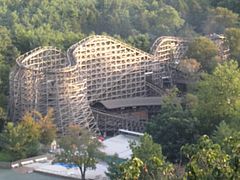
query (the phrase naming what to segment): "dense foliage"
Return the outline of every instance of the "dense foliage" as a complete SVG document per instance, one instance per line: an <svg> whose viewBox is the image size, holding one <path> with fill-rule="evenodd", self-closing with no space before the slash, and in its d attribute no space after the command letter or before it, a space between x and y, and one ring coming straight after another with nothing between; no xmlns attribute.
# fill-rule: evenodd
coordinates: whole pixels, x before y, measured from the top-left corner
<svg viewBox="0 0 240 180"><path fill-rule="evenodd" d="M201 79L194 88L193 94L187 94L186 96L178 97L176 91L171 92L163 98L163 102L160 113L150 121L147 127L147 132L153 136L154 141L161 144L163 149L163 154L167 156L168 160L175 162L178 160L183 160L180 152L181 147L185 144L195 143L198 137L205 134L212 136L214 141L222 146L224 139L235 134L240 130L239 126L240 122L239 116L240 102L240 88L239 84L240 78L240 73L237 61L230 60L222 64L220 64L213 70L212 74L205 73L201 75Z"/></svg>
<svg viewBox="0 0 240 180"><path fill-rule="evenodd" d="M240 56L240 0L131 0L70 0L66 1L60 0L0 0L0 132L0 158L15 159L30 156L37 153L40 142L47 145L56 137L56 128L53 123L51 110L46 116L35 113L40 123L35 122L30 114L26 115L19 124L8 123L6 116L9 87L8 76L17 56L39 46L51 45L65 50L72 44L91 34L109 34L146 51L150 49L151 44L157 37L165 35L172 35L188 37L191 42L185 59L179 63L179 70L191 76L198 77L199 82L187 87L188 94L179 100L176 93L169 94L165 99L160 114L153 118L147 127L147 131L152 137L144 136L140 145L132 145L133 155L132 159L120 165L111 166L113 179L148 179L163 176L165 172L172 176L172 166L165 162L163 155L174 163L182 160L180 150L182 145L196 143L185 147L185 156L190 159L185 176L189 179L239 179L239 161L240 101L240 88L239 84L240 76L239 68ZM85 144L90 142L80 142L86 146L74 145L82 152L73 162L79 165L86 164L88 168L94 168L96 163L95 152L90 156L97 144ZM226 38L225 45L230 48L230 58L237 61L228 61L224 63L218 53L219 49L213 42L204 36L210 33L222 33ZM67 136L67 144L61 146L71 151L71 143L76 137ZM72 154L65 154L67 158ZM77 141L82 139L77 136ZM82 148L90 146L90 149ZM205 166L201 166L203 161ZM200 140L195 142L201 136Z"/></svg>
<svg viewBox="0 0 240 180"><path fill-rule="evenodd" d="M28 112L23 118L21 122L15 126L14 125L13 123L8 123L6 126L5 130L0 135L0 139L2 151L6 153L6 154L10 154L12 158L11 160L15 160L17 159L29 157L38 154L39 144L40 130L38 124L33 120L31 115Z"/></svg>
<svg viewBox="0 0 240 180"><path fill-rule="evenodd" d="M232 58L238 60L236 61L240 62L240 29L238 28L230 28L225 31L225 35L227 39L227 44L229 44L230 52L232 54L230 54Z"/></svg>
<svg viewBox="0 0 240 180"><path fill-rule="evenodd" d="M45 116L44 116L40 113L35 111L34 113L35 117L38 121L38 122L40 129L40 143L44 144L45 145L50 145L56 137L57 128L54 122L53 115L54 110L51 108L50 108Z"/></svg>
<svg viewBox="0 0 240 180"><path fill-rule="evenodd" d="M56 160L58 162L62 162L75 165L79 167L81 174L81 180L85 180L86 172L89 169L96 169L96 165L99 159L100 158L104 156L104 154L99 150L102 145L98 140L97 138L93 138L93 134L92 134L86 129L82 129L77 125L71 125L68 130L69 130L68 135L62 136L60 139L60 146L63 150L57 155Z"/></svg>
<svg viewBox="0 0 240 180"><path fill-rule="evenodd" d="M180 160L180 147L187 143L191 143L195 142L196 138L197 138L198 132L197 128L198 122L197 118L193 116L190 110L190 101L186 102L185 106L189 107L188 109L183 107L184 106L180 103L180 99L181 98L177 97L177 92L174 90L168 95L164 97L163 102L160 113L155 117L150 122L147 127L147 132L152 135L154 141L162 145L163 152L167 157L170 161L176 162Z"/></svg>
<svg viewBox="0 0 240 180"><path fill-rule="evenodd" d="M150 135L146 134L140 138L140 142L138 143L132 142L130 146L133 154L132 153L132 158L128 160L125 162L118 164L110 164L109 168L108 169L107 176L111 178L111 179L122 180L135 180L139 179L144 180L167 179L174 179L175 177L173 164L167 162L162 154L162 150L160 145L156 143L154 143L152 138Z"/></svg>
<svg viewBox="0 0 240 180"><path fill-rule="evenodd" d="M199 117L201 123L201 127L199 127L203 133L210 134L216 127L221 121L225 120L225 122L229 124L233 122L235 127L238 120L239 122L240 94L240 86L239 82L240 78L240 71L238 65L236 61L230 61L217 66L212 75L206 74L201 78L203 78L198 84L198 92L196 93L198 98L198 106L195 114Z"/></svg>
<svg viewBox="0 0 240 180"><path fill-rule="evenodd" d="M205 37L201 37L197 38L192 42L189 44L189 48L187 53L187 57L196 59L201 65L202 69L208 72L210 72L213 70L217 63L216 58L218 51L218 49L216 45L209 39Z"/></svg>
<svg viewBox="0 0 240 180"><path fill-rule="evenodd" d="M152 43L157 37L165 35L172 35L193 37L199 34L211 33L215 32L219 33L223 33L226 28L239 28L239 2L235 0L228 1L224 0L218 2L209 0L135 0L131 1L125 0L77 0L70 0L66 2L62 0L44 0L40 1L36 0L19 1L15 0L0 0L0 90L0 107L7 108L8 84L8 76L10 68L14 63L14 61L18 55L39 46L50 45L65 49L74 43L91 34L99 34L106 33L122 39L131 44L144 50L148 51ZM236 42L234 38L229 38L232 55L235 59L239 59L238 50L240 48L235 46ZM237 37L236 32L228 31L226 36ZM198 59L196 60L212 63L212 59ZM203 64L203 68L208 68Z"/></svg>
<svg viewBox="0 0 240 180"><path fill-rule="evenodd" d="M52 121L51 116L51 109L44 118L39 112L30 113L26 113L23 117L19 123L15 124L11 122L4 122L5 126L4 130L0 134L0 151L4 159L3 160L0 154L0 161L11 161L33 156L39 154L41 151L40 147L40 143L44 145L49 145L56 136L56 128ZM34 118L34 114L39 115L40 119ZM4 117L4 114L1 114L1 118ZM4 158L5 156L10 158Z"/></svg>
<svg viewBox="0 0 240 180"><path fill-rule="evenodd" d="M237 139L230 137L224 140L228 143L230 149L233 154L229 154L221 148L220 144L214 144L211 139L207 136L203 136L199 139L198 144L192 145L187 145L183 147L184 153L190 158L190 162L186 165L186 172L185 176L189 179L236 179L240 178L239 155L239 151L235 151L236 145L234 143ZM238 149L239 150L239 146Z"/></svg>

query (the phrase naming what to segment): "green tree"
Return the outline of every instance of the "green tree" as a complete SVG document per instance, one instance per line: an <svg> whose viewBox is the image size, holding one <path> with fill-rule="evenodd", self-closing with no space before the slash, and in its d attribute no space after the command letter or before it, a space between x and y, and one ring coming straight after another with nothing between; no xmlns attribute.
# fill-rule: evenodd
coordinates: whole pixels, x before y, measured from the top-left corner
<svg viewBox="0 0 240 180"><path fill-rule="evenodd" d="M95 169L99 158L103 157L103 153L98 149L102 146L98 139L93 136L89 131L85 129L79 129L81 128L77 125L71 125L69 128L69 134L62 137L61 138L60 143L60 147L64 149L63 150L60 155L57 156L57 161L76 165L79 167L81 174L81 180L85 180L86 172L89 169Z"/></svg>
<svg viewBox="0 0 240 180"><path fill-rule="evenodd" d="M186 170L185 177L188 179L231 179L231 178L233 174L233 168L231 167L230 160L230 156L222 150L219 144L214 144L211 139L207 136L205 135L200 138L197 144L193 145L185 145L182 149L185 155L189 158L189 162L186 166Z"/></svg>
<svg viewBox="0 0 240 180"><path fill-rule="evenodd" d="M133 158L125 162L120 165L120 171L122 171L122 174L120 178L118 179L121 180L138 180L140 177L143 167L143 163L139 158L135 157L133 157Z"/></svg>
<svg viewBox="0 0 240 180"><path fill-rule="evenodd" d="M191 107L190 101L184 105L190 109L184 109L181 103L179 98L177 96L176 91L173 91L163 99L163 103L160 111L158 115L152 119L147 126L147 132L152 135L154 141L162 145L163 150L163 154L167 156L168 159L174 162L180 159L180 154L179 154L181 146L187 143L193 143L198 135L198 131L196 128L198 125L198 120L192 116Z"/></svg>
<svg viewBox="0 0 240 180"><path fill-rule="evenodd" d="M230 50L230 54L232 58L238 60L236 61L240 62L240 29L238 28L230 28L225 31L225 35L227 42L228 47L229 45Z"/></svg>
<svg viewBox="0 0 240 180"><path fill-rule="evenodd" d="M178 13L173 7L169 6L164 6L164 7L157 11L158 12L154 18L155 18L155 23L157 23L153 26L149 25L152 27L155 27L150 30L157 33L156 34L157 36L164 35L168 35L173 34L184 25L184 20L180 17Z"/></svg>
<svg viewBox="0 0 240 180"><path fill-rule="evenodd" d="M238 14L234 13L230 10L226 9L228 8L217 7L216 9L211 9L209 13L208 14L207 19L204 24L204 32L207 34L215 33L222 34L226 28L235 27L236 27L239 20L239 18Z"/></svg>
<svg viewBox="0 0 240 180"><path fill-rule="evenodd" d="M160 145L156 143L154 143L152 138L150 135L146 134L140 138L140 144L134 143L133 142L130 146L133 153L133 155L131 156L138 158L142 161L144 166L143 167L140 175L140 179L144 179L148 180L150 179L169 178L173 178L174 174L173 173L174 169L171 163L169 163L165 162L165 158L162 154L162 149Z"/></svg>
<svg viewBox="0 0 240 180"><path fill-rule="evenodd" d="M16 57L20 54L19 53L17 49L13 44L11 37L10 31L5 27L4 26L0 26L0 56L0 60L3 60L3 63L10 65L13 65L15 62Z"/></svg>
<svg viewBox="0 0 240 180"><path fill-rule="evenodd" d="M226 124L223 120L214 132L212 137L215 143L218 143L222 148L230 157L230 164L233 170L232 178L230 179L239 179L240 177L240 148L239 143L240 145L240 140L239 135L240 137L239 128L239 123L236 123Z"/></svg>
<svg viewBox="0 0 240 180"><path fill-rule="evenodd" d="M143 180L166 179L170 179L175 178L173 165L170 163L166 162L164 157L162 154L161 146L158 144L154 143L152 138L150 135L146 134L140 138L140 143L134 142L133 141L130 145L133 154L131 159L127 161L120 164L114 164L113 168L108 168L109 172L106 173L110 178L122 180L142 179Z"/></svg>
<svg viewBox="0 0 240 180"><path fill-rule="evenodd" d="M218 48L217 47L212 41L205 37L199 37L189 44L188 53L187 51L187 56L190 58L196 59L201 65L203 70L210 72L213 70L217 63L216 61L216 57L218 52Z"/></svg>
<svg viewBox="0 0 240 180"><path fill-rule="evenodd" d="M182 10L181 10L184 16L185 21L186 19L187 24L191 25L195 32L196 31L197 33L201 33L203 28L202 29L202 25L208 14L209 13L207 13L210 6L210 4L209 0L200 0L202 1L196 0L185 0L185 3L188 5ZM187 10L184 10L185 9Z"/></svg>
<svg viewBox="0 0 240 180"><path fill-rule="evenodd" d="M99 0L97 2L98 18L96 22L96 28L94 29L96 33L101 34L99 33L105 32L112 35L116 34L120 35L125 38L132 34L132 31L131 16L130 14L133 9L134 5L136 8L135 2L124 0L109 1L107 0Z"/></svg>
<svg viewBox="0 0 240 180"><path fill-rule="evenodd" d="M7 123L7 124L4 130L0 135L0 139L2 151L8 153L12 156L12 160L14 160L29 157L35 155L37 155L38 151L39 145L40 130L38 125L33 119L30 113L26 113L23 118L15 127L13 123Z"/></svg>
<svg viewBox="0 0 240 180"><path fill-rule="evenodd" d="M231 135L233 136L230 136L224 139L223 144L223 148L230 156L230 164L233 170L232 179L239 179L240 177L240 133L239 131L237 132L236 130L236 132Z"/></svg>
<svg viewBox="0 0 240 180"><path fill-rule="evenodd" d="M213 133L212 138L214 142L218 144L223 145L223 143L225 139L226 138L227 138L233 135L237 132L235 129L230 127L229 124L228 124L224 121L222 121L217 127L215 131Z"/></svg>
<svg viewBox="0 0 240 180"><path fill-rule="evenodd" d="M9 160L14 160L26 157L25 144L27 140L26 137L22 137L21 134L23 131L20 126L14 127L14 124L12 123L7 123L4 130L0 135L0 144L2 151L3 152L10 155L9 156L12 158Z"/></svg>
<svg viewBox="0 0 240 180"><path fill-rule="evenodd" d="M55 138L56 138L56 134L57 130L56 125L54 123L53 118L53 114L54 110L51 108L50 108L45 116L38 112L34 112L34 114L38 116L37 118L38 120L38 124L40 128L40 142L45 145L50 145Z"/></svg>
<svg viewBox="0 0 240 180"><path fill-rule="evenodd" d="M0 107L0 134L4 128L5 122L6 124L6 114L3 108Z"/></svg>
<svg viewBox="0 0 240 180"><path fill-rule="evenodd" d="M237 13L240 13L240 2L237 0L217 0L219 1L214 0L210 0L210 1L213 6L218 7L218 6L227 8Z"/></svg>
<svg viewBox="0 0 240 180"><path fill-rule="evenodd" d="M1 94L6 96L8 93L8 85L9 73L10 69L9 65L7 65L4 61L0 59L0 85L1 91L0 95ZM0 100L2 101L0 104L3 108L4 104L4 99Z"/></svg>
<svg viewBox="0 0 240 180"><path fill-rule="evenodd" d="M108 162L107 160L108 166L107 172L105 172L106 176L108 176L109 179L114 180L118 180L122 177L124 177L124 174L122 169L120 165L123 161L119 159L120 158L116 155L114 155Z"/></svg>
<svg viewBox="0 0 240 180"><path fill-rule="evenodd" d="M148 34L137 34L139 35L134 36L136 35L130 36L128 37L127 42L133 45L133 46L145 51L145 52L149 51L150 45L149 38Z"/></svg>
<svg viewBox="0 0 240 180"><path fill-rule="evenodd" d="M206 74L202 77L202 80L198 83L197 92L198 101L198 105L196 109L196 115L201 122L200 128L202 133L212 134L211 133L221 121L225 120L226 124L235 119L239 121L239 116L240 96L240 86L239 82L240 78L240 72L236 61L230 61L223 64L219 64L214 71L212 75Z"/></svg>
<svg viewBox="0 0 240 180"><path fill-rule="evenodd" d="M4 27L0 25L0 90L1 88L0 97L0 107L1 107L5 109L7 108L7 99L9 88L9 79L10 65L13 65L16 58L19 54L16 48L13 44L10 36L10 32Z"/></svg>
<svg viewBox="0 0 240 180"><path fill-rule="evenodd" d="M32 114L27 112L23 117L22 119L17 126L21 126L19 128L24 131L23 137L27 139L27 140L24 145L25 150L26 152L26 156L28 157L33 156L38 154L39 148L40 131L40 127L38 123L33 119ZM21 131L20 133L22 133Z"/></svg>

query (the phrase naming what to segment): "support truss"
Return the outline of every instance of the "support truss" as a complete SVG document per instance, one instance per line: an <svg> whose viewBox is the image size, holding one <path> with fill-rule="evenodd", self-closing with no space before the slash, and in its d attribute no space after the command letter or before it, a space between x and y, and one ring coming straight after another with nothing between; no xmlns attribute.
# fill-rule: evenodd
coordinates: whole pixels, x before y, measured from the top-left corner
<svg viewBox="0 0 240 180"><path fill-rule="evenodd" d="M78 124L86 127L94 131L98 130L90 105L90 104L101 100L140 97L147 96L147 89L146 74L152 73L152 78L151 82L160 88L164 77L169 76L171 79L171 73L167 67L168 63L177 62L185 53L187 48L186 41L182 39L173 37L160 37L153 45L151 54L142 51L113 38L106 36L91 36L71 46L68 50L66 55L56 48L50 47L41 47L33 50L19 57L16 65L10 74L10 118L16 121L20 119L26 111L36 110L46 115L48 107L54 107L55 121L60 131L64 132L67 126L71 123ZM118 122L122 119L118 117Z"/></svg>

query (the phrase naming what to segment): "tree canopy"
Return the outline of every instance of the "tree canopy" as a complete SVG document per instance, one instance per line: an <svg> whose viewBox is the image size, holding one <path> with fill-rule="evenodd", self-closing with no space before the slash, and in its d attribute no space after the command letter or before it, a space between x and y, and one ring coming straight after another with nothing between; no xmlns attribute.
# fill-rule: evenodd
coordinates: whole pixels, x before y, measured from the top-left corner
<svg viewBox="0 0 240 180"><path fill-rule="evenodd" d="M174 179L175 176L173 164L169 163L170 162L165 161L165 157L162 154L161 145L154 143L152 138L149 134L144 134L140 139L139 143L133 141L130 145L131 149L133 153L131 159L119 164L120 165L114 165L114 168L108 168L109 172L105 173L111 178L114 179L125 180L140 179L144 180L167 179Z"/></svg>
<svg viewBox="0 0 240 180"><path fill-rule="evenodd" d="M54 46L63 49L67 49L70 45L79 41L88 35L105 33L119 38L141 49L148 51L156 38L160 36L171 35L181 36L194 38L207 33L223 33L226 28L239 28L239 2L236 0L222 0L217 2L212 0L150 0L135 0L131 1L125 0L90 0L86 1L82 0L70 0L66 3L62 0L44 0L40 1L36 0L30 0L23 2L12 0L0 0L0 43L0 86L2 91L0 93L0 106L6 109L7 105L8 89L8 79L9 71L13 64L17 56L39 46ZM202 65L204 70L211 71L215 65L214 55L215 51L213 45L205 42L199 49L203 57L199 58L192 56L188 57L198 60ZM229 31L226 32L229 40L232 58L239 59L239 47L234 45L237 43L238 35L232 30L229 37ZM192 48L193 54L198 49ZM213 55L205 57L205 54L209 55L213 53ZM202 49L209 49L209 51L200 50Z"/></svg>
<svg viewBox="0 0 240 180"><path fill-rule="evenodd" d="M60 146L63 150L57 157L57 161L75 165L79 167L81 174L81 180L85 180L86 173L88 169L95 169L99 158L102 158L104 154L99 150L102 145L98 140L97 138L94 138L93 134L86 129L82 129L77 125L70 125L68 133L70 134L61 137L60 142Z"/></svg>
<svg viewBox="0 0 240 180"><path fill-rule="evenodd" d="M240 96L239 98L240 92L240 86L239 82L240 78L240 72L238 67L238 63L235 61L230 61L223 64L219 64L214 71L212 75L205 74L203 77L203 80L200 81L198 85L197 95L198 99L197 115L201 121L201 128L203 128L203 132L208 133L213 130L214 130L216 126L223 120L227 122L231 121L231 119L239 119L239 114Z"/></svg>
<svg viewBox="0 0 240 180"><path fill-rule="evenodd" d="M233 168L230 162L230 158L228 154L222 150L219 144L214 144L211 139L207 136L202 136L204 137L201 137L196 145L187 145L183 147L183 150L186 155L186 156L190 158L190 162L187 164L186 168L186 172L185 176L189 179L230 179L234 176L235 176Z"/></svg>
<svg viewBox="0 0 240 180"><path fill-rule="evenodd" d="M20 121L14 124L13 122L7 122L6 117L4 110L0 107L0 121L1 125L0 138L0 153L3 152L3 156L9 156L9 161L17 160L23 158L25 158L37 155L41 152L44 152L45 148L40 146L42 142L42 145L49 145L53 140L56 136L56 127L52 121L51 117L52 115L52 110L49 110L46 116L44 116L38 112L26 112Z"/></svg>
<svg viewBox="0 0 240 180"><path fill-rule="evenodd" d="M140 145L132 145L133 157L128 161L114 168L120 177L134 179L141 177L146 179L161 176L166 172L172 175L172 164L167 163L163 155L173 162L179 161L181 146L187 143L191 144L195 142L199 135L207 134L212 137L213 141L205 135L193 146L195 150L189 157L190 161L187 167L186 177L190 179L195 177L208 178L239 178L239 146L240 116L239 112L240 106L239 64L240 60L240 0L234 0L114 0L61 0L27 0L23 1L11 0L0 0L0 117L0 127L2 131L0 135L0 146L1 152L8 151L8 156L14 159L26 157L37 154L40 142L47 145L56 137L56 130L51 110L47 115L35 114L38 118L36 122L31 113L26 115L19 123L14 124L6 120L7 104L9 93L9 73L19 55L39 46L54 46L65 50L71 45L92 34L108 34L135 46L145 51L149 51L151 45L157 37L171 35L187 37L190 43L187 55L178 65L179 70L192 77L202 71L206 73L199 78L199 83L192 85L194 89L180 100L176 93L171 94L165 99L159 114L151 120L147 126L147 131L152 137L145 135L141 140ZM65 150L62 154L62 161L79 165L84 178L85 173L88 168L95 168L98 152L96 148L100 145L85 132L79 135L79 129L75 129L62 139L61 145ZM215 43L206 37L210 33L224 33L225 39L224 45L229 48L230 58L236 60L223 63L222 59L218 56L219 50ZM202 168L200 161L208 164Z"/></svg>
<svg viewBox="0 0 240 180"><path fill-rule="evenodd" d="M198 37L200 38L196 38L193 42L190 43L187 55L189 58L193 58L197 60L201 65L203 70L210 72L213 70L217 63L215 58L216 58L218 51L218 49L216 45L209 39L205 37Z"/></svg>
<svg viewBox="0 0 240 180"><path fill-rule="evenodd" d="M38 112L36 111L32 113L37 116L36 119L37 119L40 130L40 142L45 145L50 145L56 137L57 133L57 128L55 124L54 123L53 114L54 110L50 108L45 116Z"/></svg>
<svg viewBox="0 0 240 180"><path fill-rule="evenodd" d="M226 9L228 8L217 7L216 9L211 9L209 13L205 22L204 28L204 32L207 34L215 33L222 34L223 34L226 28L237 27L239 19L239 15L235 13L234 13L230 10Z"/></svg>
<svg viewBox="0 0 240 180"><path fill-rule="evenodd" d="M3 151L11 155L13 161L22 158L24 158L38 154L39 145L40 131L38 124L34 121L30 113L26 113L22 120L15 127L13 123L10 123L12 122L7 123L6 127L2 133L0 135L0 140L1 144L0 144Z"/></svg>
<svg viewBox="0 0 240 180"><path fill-rule="evenodd" d="M199 121L191 115L190 105L189 109L185 109L180 102L180 100L177 96L176 91L172 91L171 93L164 98L161 110L158 115L151 120L147 126L147 132L153 137L154 141L162 145L163 153L167 158L173 162L179 161L181 157L179 153L181 146L187 143L193 143L196 138L198 134L198 130L196 128ZM187 104L186 102L186 106L188 106Z"/></svg>
<svg viewBox="0 0 240 180"><path fill-rule="evenodd" d="M230 49L230 54L232 58L238 60L236 61L240 62L240 29L238 28L230 28L225 31L225 35L227 40L227 43Z"/></svg>

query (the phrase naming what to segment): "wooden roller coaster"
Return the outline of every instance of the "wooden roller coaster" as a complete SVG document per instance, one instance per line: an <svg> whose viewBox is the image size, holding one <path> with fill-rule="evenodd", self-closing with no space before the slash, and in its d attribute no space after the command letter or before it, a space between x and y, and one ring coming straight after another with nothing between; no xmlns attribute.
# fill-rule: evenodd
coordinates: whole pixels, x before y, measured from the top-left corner
<svg viewBox="0 0 240 180"><path fill-rule="evenodd" d="M184 39L173 37L162 37L156 40L151 49L151 53L147 53L113 38L108 36L96 36L91 36L71 46L65 54L53 47L41 47L33 50L21 56L16 60L17 64L10 73L10 92L9 115L12 120L17 121L21 118L26 111L36 110L46 115L48 107L54 108L55 120L60 132L64 132L66 127L71 123L86 127L94 131L98 131L98 124L94 118L91 106L92 104L103 100L142 97L149 96L146 88L153 87L159 97L161 94L161 88L166 78L171 83L171 72L169 69L169 63L174 63L178 62L187 50L187 43ZM118 117L118 122L122 119Z"/></svg>

